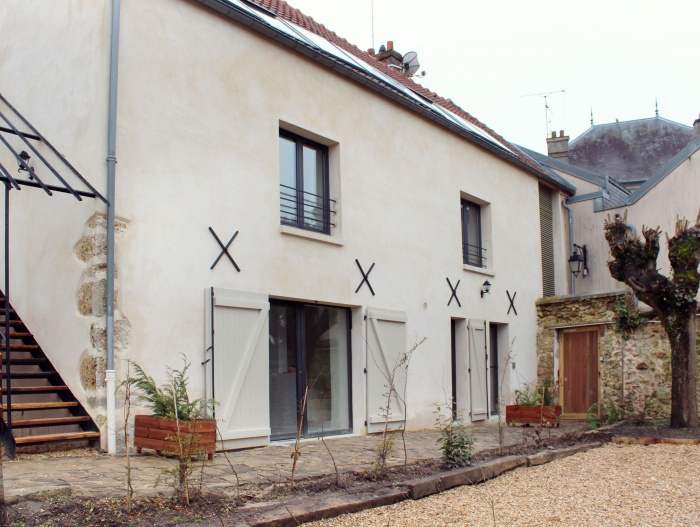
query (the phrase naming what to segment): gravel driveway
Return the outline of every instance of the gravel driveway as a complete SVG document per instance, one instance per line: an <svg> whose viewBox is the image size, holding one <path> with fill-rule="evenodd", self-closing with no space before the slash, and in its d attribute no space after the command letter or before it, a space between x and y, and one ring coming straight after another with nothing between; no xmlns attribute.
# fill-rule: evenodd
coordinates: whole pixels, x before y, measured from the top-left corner
<svg viewBox="0 0 700 527"><path fill-rule="evenodd" d="M538 467L517 469L482 485L462 487L416 501L407 501L394 505L309 524L315 526L375 526L388 527L447 526L543 526L655 526L700 526L700 446L655 445L651 446L625 446L609 444L602 448L596 449Z"/></svg>

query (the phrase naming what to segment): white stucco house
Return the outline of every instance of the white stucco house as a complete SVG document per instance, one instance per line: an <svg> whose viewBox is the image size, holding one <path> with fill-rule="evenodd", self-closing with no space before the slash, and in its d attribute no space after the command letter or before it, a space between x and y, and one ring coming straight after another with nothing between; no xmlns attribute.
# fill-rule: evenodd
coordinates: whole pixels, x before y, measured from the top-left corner
<svg viewBox="0 0 700 527"><path fill-rule="evenodd" d="M106 198L77 201L67 194L50 197L29 185L10 193L12 306L24 322L13 343L42 349L48 362L17 365L14 372L46 372L45 392L59 379L64 387L41 401L76 402L77 406L49 409L67 421L29 422L45 408L11 412L16 437L28 442L71 439L88 425L69 420L77 415L87 418L102 446L115 452L121 399L114 391L128 358L160 380L186 356L193 395L218 399L217 417L227 449L255 446L296 435L299 402L308 387L308 407L302 426L304 436L371 433L381 427L387 369L416 342L426 339L413 354L404 401L391 408L390 420L416 430L434 425L433 404L454 396L455 409L471 422L490 419L496 411L498 378L504 378L506 393L536 378L536 298L569 292L565 217L559 202L576 192L574 185L547 169L447 99L438 96L370 53L362 51L281 0L74 0L67 2L10 0L0 16L0 28L7 37L0 45L0 93ZM28 163L39 177L54 177L19 135L6 133L13 150L0 148L0 163L15 175L19 151L31 153ZM44 141L34 141L36 151L50 155ZM14 401L27 401L30 396L17 391ZM513 364L504 372L505 357L511 352ZM16 177L29 182L26 169Z"/></svg>

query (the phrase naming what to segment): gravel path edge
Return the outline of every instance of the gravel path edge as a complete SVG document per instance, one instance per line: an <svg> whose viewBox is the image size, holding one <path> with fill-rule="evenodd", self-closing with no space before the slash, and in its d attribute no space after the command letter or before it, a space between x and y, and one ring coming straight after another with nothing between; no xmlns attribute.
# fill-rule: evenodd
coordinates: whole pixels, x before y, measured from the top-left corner
<svg viewBox="0 0 700 527"><path fill-rule="evenodd" d="M571 447L541 452L527 456L510 456L481 464L449 471L402 483L399 488L390 488L368 493L353 495L335 495L295 500L271 506L269 510L262 511L257 522L245 524L245 527L293 527L303 523L332 518L343 514L356 512L391 504L406 500L416 500L433 494L437 494L456 487L481 483L521 466L537 466L603 446L603 443L597 442L578 445Z"/></svg>

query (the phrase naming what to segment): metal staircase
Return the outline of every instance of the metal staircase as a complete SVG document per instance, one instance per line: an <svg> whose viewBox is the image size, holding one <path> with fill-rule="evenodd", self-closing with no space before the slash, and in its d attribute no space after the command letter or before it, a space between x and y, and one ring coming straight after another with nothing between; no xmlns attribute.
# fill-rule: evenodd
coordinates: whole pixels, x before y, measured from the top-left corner
<svg viewBox="0 0 700 527"><path fill-rule="evenodd" d="M94 446L98 446L100 435L97 427L81 404L65 384L24 322L10 305L9 330L10 350L7 358L5 343L1 341L2 349L2 407L4 420L13 437L17 447L28 445L43 445L72 442L88 443ZM0 310L0 329L4 334L7 328L4 310ZM4 305L4 295L0 290L0 305Z"/></svg>

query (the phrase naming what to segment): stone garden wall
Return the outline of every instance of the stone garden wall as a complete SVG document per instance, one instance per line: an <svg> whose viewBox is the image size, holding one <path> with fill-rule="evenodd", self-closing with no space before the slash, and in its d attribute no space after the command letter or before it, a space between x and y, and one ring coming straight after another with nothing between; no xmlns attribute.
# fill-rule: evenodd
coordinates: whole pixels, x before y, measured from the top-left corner
<svg viewBox="0 0 700 527"><path fill-rule="evenodd" d="M615 301L621 295L632 293L621 291L612 293L547 298L537 301L538 321L537 339L538 383L549 377L553 382L553 386L557 387L558 374L555 370L555 355L558 351L557 339L561 330L577 326L600 325L599 355L601 378L601 390L603 405L612 401L628 415L638 416L644 414L649 417L670 415L671 379L670 347L663 327L651 312L643 313L647 321L641 326L627 334L617 328ZM700 351L700 338L697 345Z"/></svg>

